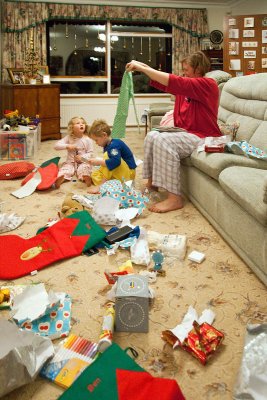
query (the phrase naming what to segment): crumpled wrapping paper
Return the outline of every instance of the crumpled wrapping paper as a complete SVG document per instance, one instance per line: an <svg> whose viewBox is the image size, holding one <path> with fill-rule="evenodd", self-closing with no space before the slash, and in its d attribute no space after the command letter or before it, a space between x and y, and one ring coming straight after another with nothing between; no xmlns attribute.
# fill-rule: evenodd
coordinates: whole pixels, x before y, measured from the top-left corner
<svg viewBox="0 0 267 400"><path fill-rule="evenodd" d="M31 382L35 379L44 363L54 354L54 348L50 339L39 336L31 332L22 331L14 324L6 320L0 320L0 330L1 334L0 351L0 397L1 397L19 387Z"/></svg>

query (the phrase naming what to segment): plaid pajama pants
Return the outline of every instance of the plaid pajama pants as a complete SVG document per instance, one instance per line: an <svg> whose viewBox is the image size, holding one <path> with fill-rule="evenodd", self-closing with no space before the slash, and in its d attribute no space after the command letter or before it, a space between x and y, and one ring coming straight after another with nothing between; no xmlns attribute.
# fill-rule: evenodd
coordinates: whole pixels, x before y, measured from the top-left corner
<svg viewBox="0 0 267 400"><path fill-rule="evenodd" d="M145 138L144 149L143 178L145 179L152 178L152 183L153 185L164 189L171 193L179 195L181 194L180 170L180 160L192 154L193 150L197 148L204 140L195 135L184 131L172 132L166 132L150 131Z"/></svg>

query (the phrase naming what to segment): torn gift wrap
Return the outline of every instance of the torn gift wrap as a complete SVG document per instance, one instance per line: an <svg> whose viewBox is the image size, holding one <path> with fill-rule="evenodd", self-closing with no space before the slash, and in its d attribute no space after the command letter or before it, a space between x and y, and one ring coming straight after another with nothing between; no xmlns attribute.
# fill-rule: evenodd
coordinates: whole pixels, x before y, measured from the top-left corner
<svg viewBox="0 0 267 400"><path fill-rule="evenodd" d="M13 314L13 318L21 329L34 332L42 336L48 336L52 340L68 336L71 328L71 299L66 293L54 293L51 291L47 293L43 283L31 286L30 286L25 289L22 294L14 297L14 302L11 313Z"/></svg>
<svg viewBox="0 0 267 400"><path fill-rule="evenodd" d="M224 334L216 329L211 325L214 319L215 315L211 310L207 309L203 311L202 315L198 318L196 311L192 306L190 306L187 313L184 317L182 323L178 325L173 329L164 331L162 333L162 339L169 343L175 348L179 346L193 355L204 365L205 365L210 357L218 348L224 338Z"/></svg>
<svg viewBox="0 0 267 400"><path fill-rule="evenodd" d="M26 332L22 331L14 324L6 320L0 320L0 330L1 334L0 351L0 397L34 380L44 364L54 353L54 348L50 339L48 338L41 337L31 332Z"/></svg>

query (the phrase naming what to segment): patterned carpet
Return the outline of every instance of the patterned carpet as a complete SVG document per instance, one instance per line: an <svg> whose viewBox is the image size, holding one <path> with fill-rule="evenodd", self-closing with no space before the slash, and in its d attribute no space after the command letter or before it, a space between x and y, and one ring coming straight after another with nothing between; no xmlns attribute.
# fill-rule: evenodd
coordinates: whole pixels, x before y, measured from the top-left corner
<svg viewBox="0 0 267 400"><path fill-rule="evenodd" d="M206 258L200 265L188 260L166 259L164 265L166 277L159 277L151 286L155 292L155 299L149 312L149 333L114 333L114 341L123 347L132 346L139 352L137 362L154 376L173 378L177 380L187 400L232 400L234 387L242 356L244 338L246 331L246 324L267 322L266 288L226 243L191 203L187 201L183 209L165 214L154 214L146 210L138 219L134 220L134 224L160 233L183 234L187 236L187 256L192 249L205 253ZM81 256L59 262L40 271L34 276L26 276L16 280L13 284L28 284L34 282L44 282L47 290L51 289L56 292L67 292L72 298L72 332L97 342L101 328L108 286L104 274L104 269L114 270L129 258L129 251L121 250L109 257L104 250L91 257ZM190 304L200 313L206 308L211 308L216 314L214 326L225 334L225 339L218 351L204 367L197 359L181 349L174 350L161 339L161 331L175 327L180 323ZM78 182L64 183L60 189L34 193L30 196L19 200L9 194L20 186L20 180L1 182L0 202L3 203L1 212L10 213L15 212L21 216L26 216L25 222L12 233L25 237L30 237L51 218L56 217L66 193L71 192L82 194L86 189L83 183ZM55 400L62 393L63 389L39 377L35 381L5 396L4 400ZM144 133L132 132L127 134L126 140L138 158L142 158ZM42 143L38 158L34 159L36 164L58 155L65 159L65 152L60 154L53 149L54 141L47 141ZM141 165L137 173L137 187L141 187ZM0 318L9 318L9 311L0 311ZM134 265L137 273L145 267ZM7 283L0 280L0 284Z"/></svg>

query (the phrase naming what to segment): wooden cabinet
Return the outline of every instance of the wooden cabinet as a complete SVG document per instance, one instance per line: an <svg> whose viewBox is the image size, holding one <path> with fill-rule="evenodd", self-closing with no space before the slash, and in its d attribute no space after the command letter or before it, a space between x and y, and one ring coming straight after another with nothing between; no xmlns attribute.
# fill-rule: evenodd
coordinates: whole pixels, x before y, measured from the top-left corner
<svg viewBox="0 0 267 400"><path fill-rule="evenodd" d="M1 102L1 114L2 116L5 109L9 109L13 110L18 109L19 113L25 116L32 116L39 115L41 122L41 140L52 139L61 139L60 128L60 85L54 84L46 84L29 85L17 84L19 85L11 84L0 84Z"/></svg>
<svg viewBox="0 0 267 400"><path fill-rule="evenodd" d="M210 59L211 65L211 71L214 70L223 70L223 50L221 49L218 50L214 49L211 49L207 50L203 50L203 53Z"/></svg>

